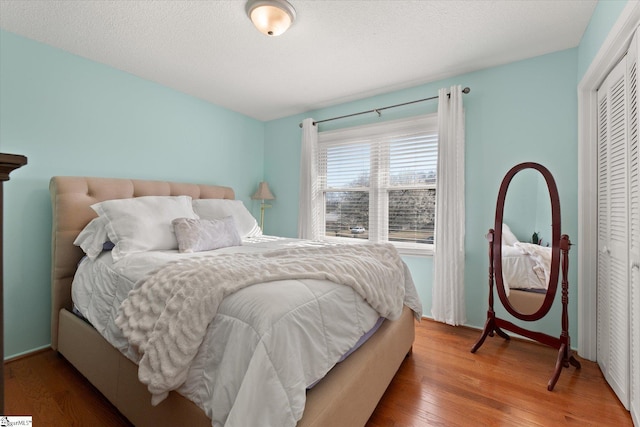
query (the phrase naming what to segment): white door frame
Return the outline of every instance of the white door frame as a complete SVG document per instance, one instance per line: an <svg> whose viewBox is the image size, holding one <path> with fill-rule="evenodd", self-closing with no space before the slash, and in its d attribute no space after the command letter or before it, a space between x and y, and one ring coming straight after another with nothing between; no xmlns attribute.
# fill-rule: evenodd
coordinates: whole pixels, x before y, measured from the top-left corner
<svg viewBox="0 0 640 427"><path fill-rule="evenodd" d="M597 192L597 89L608 74L626 52L635 30L640 23L640 2L629 1L603 43L578 86L578 237L577 241L578 251L578 352L581 357L595 361L597 352L596 334L597 330L596 316L597 310Z"/></svg>

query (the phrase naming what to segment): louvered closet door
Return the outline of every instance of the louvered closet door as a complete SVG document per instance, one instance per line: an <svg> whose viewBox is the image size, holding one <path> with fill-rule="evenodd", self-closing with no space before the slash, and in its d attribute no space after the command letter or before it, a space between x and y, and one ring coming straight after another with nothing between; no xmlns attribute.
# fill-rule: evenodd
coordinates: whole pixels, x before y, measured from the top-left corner
<svg viewBox="0 0 640 427"><path fill-rule="evenodd" d="M629 252L628 167L628 110L626 60L622 60L612 71L598 91L599 118L598 167L598 294L597 360L607 380L625 407L629 407Z"/></svg>
<svg viewBox="0 0 640 427"><path fill-rule="evenodd" d="M629 115L628 149L629 167L629 253L631 265L630 272L630 309L629 313L630 339L630 382L629 386L630 410L636 426L640 426L640 159L639 128L640 98L638 94L638 41L636 33L629 49L627 60L629 95Z"/></svg>
<svg viewBox="0 0 640 427"><path fill-rule="evenodd" d="M609 221L609 200L608 145L608 121L609 97L602 95L605 88L601 86L598 96L598 184L597 192L598 203L598 235L597 284L597 361L602 371L607 373L609 366L609 337L610 321L609 316L610 258L607 252Z"/></svg>

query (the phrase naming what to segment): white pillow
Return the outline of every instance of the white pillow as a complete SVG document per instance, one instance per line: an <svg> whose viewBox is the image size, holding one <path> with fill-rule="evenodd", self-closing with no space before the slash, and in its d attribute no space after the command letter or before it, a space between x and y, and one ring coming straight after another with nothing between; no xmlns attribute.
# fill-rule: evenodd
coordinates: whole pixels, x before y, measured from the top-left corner
<svg viewBox="0 0 640 427"><path fill-rule="evenodd" d="M222 219L228 216L233 216L240 237L243 238L261 236L262 232L256 220L247 209L241 200L217 199L196 199L192 202L194 211L201 219L216 220Z"/></svg>
<svg viewBox="0 0 640 427"><path fill-rule="evenodd" d="M502 243L509 246L512 246L519 241L516 236L512 233L509 227L506 223L503 223L502 228Z"/></svg>
<svg viewBox="0 0 640 427"><path fill-rule="evenodd" d="M188 218L178 218L173 220L172 223L178 243L179 252L184 253L189 253L213 250L228 247L242 245L241 239L238 233L233 217L229 216L221 220L192 219Z"/></svg>
<svg viewBox="0 0 640 427"><path fill-rule="evenodd" d="M104 249L104 244L109 240L108 237L104 218L98 216L88 223L75 239L74 245L81 247L89 259L95 259Z"/></svg>
<svg viewBox="0 0 640 427"><path fill-rule="evenodd" d="M112 251L113 260L117 261L132 253L156 250L165 250L178 249L178 243L175 236L172 224L172 220L176 218L198 218L192 208L190 196L144 196L135 198L111 200L98 203L91 206L99 215L105 219L105 225L109 239L115 246Z"/></svg>

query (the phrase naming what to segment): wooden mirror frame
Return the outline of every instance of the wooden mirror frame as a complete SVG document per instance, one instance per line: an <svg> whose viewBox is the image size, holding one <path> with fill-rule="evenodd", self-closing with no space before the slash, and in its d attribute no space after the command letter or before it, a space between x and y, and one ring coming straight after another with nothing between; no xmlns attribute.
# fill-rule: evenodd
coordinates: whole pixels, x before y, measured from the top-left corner
<svg viewBox="0 0 640 427"><path fill-rule="evenodd" d="M549 311L554 301L558 285L560 262L561 218L559 195L554 178L547 168L537 163L528 162L517 165L510 169L504 177L499 190L495 215L493 247L493 260L497 293L505 309L516 318L526 321L534 321L543 318ZM502 269L502 230L505 201L508 188L513 178L520 172L529 169L536 170L544 177L550 197L552 221L551 258L549 281L545 298L542 304L536 312L528 314L521 313L512 306L505 291Z"/></svg>
<svg viewBox="0 0 640 427"><path fill-rule="evenodd" d="M474 354L482 345L488 336L494 337L494 333L507 340L511 339L502 329L513 332L530 339L559 349L554 371L547 385L547 390L552 391L563 368L572 365L577 368L582 367L574 356L570 343L568 317L568 254L571 244L569 238L566 234L560 235L560 209L558 191L551 173L543 166L537 163L527 162L516 165L508 171L500 187L495 218L494 229L490 229L486 237L489 242L489 304L486 321L482 334L470 351ZM502 275L502 261L501 257L502 249L502 222L504 210L504 201L510 181L516 173L529 168L536 169L544 176L549 189L552 208L552 236L553 245L549 288L553 288L553 293L548 290L542 305L536 312L528 315L517 312L510 304L504 290L504 281ZM500 278L496 283L500 299L507 311L519 320L532 321L538 320L547 314L555 298L560 267L562 271L562 305L561 332L560 337L554 337L541 332L529 330L503 319L496 317L493 305L494 301L493 291L494 279L494 274Z"/></svg>

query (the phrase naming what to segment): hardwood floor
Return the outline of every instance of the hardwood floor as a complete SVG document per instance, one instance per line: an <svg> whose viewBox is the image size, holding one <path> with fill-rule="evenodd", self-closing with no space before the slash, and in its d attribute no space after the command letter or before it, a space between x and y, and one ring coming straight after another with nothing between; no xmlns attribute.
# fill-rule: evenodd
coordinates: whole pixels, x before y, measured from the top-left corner
<svg viewBox="0 0 640 427"><path fill-rule="evenodd" d="M424 321L417 327L412 356L406 359L366 427L432 426L619 426L632 426L631 418L604 379L596 363L580 359L582 369L564 368L553 392L547 391L547 383L554 369L557 353L555 349L535 343L512 339L508 342L498 337L489 337L474 355L469 350L480 336L480 331L461 327L454 327L431 321Z"/></svg>
<svg viewBox="0 0 640 427"><path fill-rule="evenodd" d="M475 355L468 351L479 336L480 331L459 327L453 327L425 320L416 327L416 339L411 356L407 357L366 427L479 426L632 426L631 418L606 383L596 364L580 359L583 369L565 368L553 392L546 391L546 384L553 370L557 353L554 349L537 344L515 340L507 342L498 337L489 338ZM131 426L129 422L108 402L63 358L49 350L5 364L5 408L8 415L32 415L34 426Z"/></svg>

